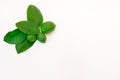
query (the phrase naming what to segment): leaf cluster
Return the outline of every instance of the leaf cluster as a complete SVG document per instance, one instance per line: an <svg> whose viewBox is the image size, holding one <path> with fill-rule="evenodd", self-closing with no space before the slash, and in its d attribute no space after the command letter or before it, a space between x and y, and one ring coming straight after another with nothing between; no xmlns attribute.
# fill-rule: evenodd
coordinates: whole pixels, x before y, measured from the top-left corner
<svg viewBox="0 0 120 80"><path fill-rule="evenodd" d="M16 23L16 29L7 33L4 37L4 41L10 44L15 44L15 47L18 54L23 52L27 50L28 49L33 46L33 45L36 41L37 39L40 42L45 43L46 41L46 34L50 33L51 32L55 29L55 24L53 22L49 21L43 22L43 17L41 12L37 7L33 5L29 5L27 9L27 20L25 21L20 21Z"/></svg>

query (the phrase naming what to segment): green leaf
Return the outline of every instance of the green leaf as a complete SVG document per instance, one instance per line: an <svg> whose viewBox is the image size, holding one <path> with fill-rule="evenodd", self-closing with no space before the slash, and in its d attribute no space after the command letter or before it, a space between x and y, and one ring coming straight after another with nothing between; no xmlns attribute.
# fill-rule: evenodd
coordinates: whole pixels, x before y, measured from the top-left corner
<svg viewBox="0 0 120 80"><path fill-rule="evenodd" d="M46 42L46 38L45 34L44 34L40 32L37 36L38 41L39 41L43 43L45 43Z"/></svg>
<svg viewBox="0 0 120 80"><path fill-rule="evenodd" d="M31 21L40 26L41 25L43 21L43 17L40 10L35 6L33 5L29 5L27 11L27 17L28 21Z"/></svg>
<svg viewBox="0 0 120 80"><path fill-rule="evenodd" d="M24 41L15 45L17 53L20 54L20 53L25 51L31 47L32 47L32 46L34 43L35 42L31 43L27 41L29 40L25 39Z"/></svg>
<svg viewBox="0 0 120 80"><path fill-rule="evenodd" d="M5 35L4 40L6 42L10 44L16 44L21 42L25 39L26 35L27 34L25 34L19 30L17 29L14 30L9 32Z"/></svg>
<svg viewBox="0 0 120 80"><path fill-rule="evenodd" d="M17 23L16 24L16 25L20 31L21 31L28 34L38 34L39 32L39 26L29 21L21 21Z"/></svg>
<svg viewBox="0 0 120 80"><path fill-rule="evenodd" d="M46 33L45 34L52 32L55 28L55 24L53 22L49 21L48 22L44 22L41 26L42 33Z"/></svg>
<svg viewBox="0 0 120 80"><path fill-rule="evenodd" d="M36 35L29 35L28 34L27 39L29 42L33 42L36 41Z"/></svg>

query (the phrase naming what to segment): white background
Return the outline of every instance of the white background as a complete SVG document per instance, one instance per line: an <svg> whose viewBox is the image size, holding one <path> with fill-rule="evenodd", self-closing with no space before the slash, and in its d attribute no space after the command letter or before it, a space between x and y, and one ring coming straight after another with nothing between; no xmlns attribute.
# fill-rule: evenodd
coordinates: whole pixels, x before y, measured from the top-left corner
<svg viewBox="0 0 120 80"><path fill-rule="evenodd" d="M0 0L0 80L120 80L120 0ZM56 28L54 32L47 36L47 43L45 44L40 43L37 41L32 48L27 51L23 53L18 55L16 52L14 45L7 44L3 40L3 38L7 32L12 30L16 28L15 23L22 20L26 20L26 10L29 4L34 4L40 9L43 14L45 21L50 20L56 23Z"/></svg>

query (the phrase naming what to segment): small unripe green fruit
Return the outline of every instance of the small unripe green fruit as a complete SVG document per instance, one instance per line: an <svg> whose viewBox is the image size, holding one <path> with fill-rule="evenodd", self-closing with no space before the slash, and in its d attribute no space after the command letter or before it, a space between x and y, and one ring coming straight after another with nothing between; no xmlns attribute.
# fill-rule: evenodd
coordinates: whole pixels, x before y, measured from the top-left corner
<svg viewBox="0 0 120 80"><path fill-rule="evenodd" d="M47 42L46 41L46 37L45 34L44 34L40 32L41 33L37 34L37 40L43 43Z"/></svg>
<svg viewBox="0 0 120 80"><path fill-rule="evenodd" d="M27 39L29 42L33 42L36 41L36 35L29 35L28 34Z"/></svg>

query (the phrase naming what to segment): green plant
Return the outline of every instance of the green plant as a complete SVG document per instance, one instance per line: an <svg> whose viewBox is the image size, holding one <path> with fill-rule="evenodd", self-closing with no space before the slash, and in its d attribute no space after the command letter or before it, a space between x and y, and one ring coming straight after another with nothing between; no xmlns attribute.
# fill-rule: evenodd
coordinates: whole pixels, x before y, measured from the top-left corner
<svg viewBox="0 0 120 80"><path fill-rule="evenodd" d="M23 52L30 48L35 42L37 40L43 43L47 42L46 41L46 34L50 33L51 32L55 29L55 24L52 22L51 21L43 22L43 17L40 10L35 6L33 5L29 5L27 9L27 20L25 21L21 21L16 23L16 25L17 29L14 30L7 33L4 37L4 41L10 44L15 44L16 50L18 54Z"/></svg>

